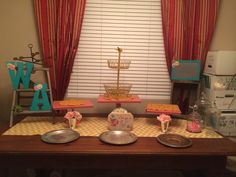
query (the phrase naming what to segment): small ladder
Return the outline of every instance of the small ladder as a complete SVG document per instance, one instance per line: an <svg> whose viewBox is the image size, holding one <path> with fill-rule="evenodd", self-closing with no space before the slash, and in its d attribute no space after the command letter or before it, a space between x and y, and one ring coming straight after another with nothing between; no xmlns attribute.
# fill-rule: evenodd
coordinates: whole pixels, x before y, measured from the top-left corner
<svg viewBox="0 0 236 177"><path fill-rule="evenodd" d="M22 97L21 93L26 92L30 93L34 93L35 91L33 88L33 84L30 85L32 85L29 89L19 88L13 91L13 96L11 110L9 127L12 127L14 122L14 118L16 115L20 115L25 114L23 115L38 113L52 113L52 110L48 111L30 111L29 108L25 108L22 110L18 111L16 110L17 105L19 105L20 104L22 100L21 99L29 99L31 98L33 101L33 95L23 95ZM49 68L39 67L34 67L32 72L33 74L39 71L46 73L46 76L48 88L47 90L49 97L49 101L52 106L53 100L51 86L50 76L49 72ZM24 106L24 107L28 107L31 105L26 105L28 106Z"/></svg>

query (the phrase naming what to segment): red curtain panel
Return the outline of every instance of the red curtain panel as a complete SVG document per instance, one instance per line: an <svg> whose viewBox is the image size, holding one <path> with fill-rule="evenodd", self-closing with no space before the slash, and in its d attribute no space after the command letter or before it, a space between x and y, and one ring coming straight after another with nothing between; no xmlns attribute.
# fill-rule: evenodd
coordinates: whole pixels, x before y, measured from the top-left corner
<svg viewBox="0 0 236 177"><path fill-rule="evenodd" d="M218 9L219 9L219 0L161 0L162 21L164 42L166 58L167 67L170 75L171 73L171 66L173 60L201 60L201 71L202 73L205 63L206 56L209 49L215 27ZM180 89L179 93L172 93L172 97L175 97L176 99L174 103L178 104L181 110L184 114L188 113L189 105L194 100L190 100L190 94L191 89L189 84L183 84L178 88Z"/></svg>
<svg viewBox="0 0 236 177"><path fill-rule="evenodd" d="M177 60L181 59L186 60L201 60L201 71L203 70L207 53L210 45L215 27L217 15L219 4L219 0L161 0L162 20L163 29L166 60L169 73L171 69L172 60Z"/></svg>
<svg viewBox="0 0 236 177"><path fill-rule="evenodd" d="M53 95L54 100L63 100L69 83L75 56L78 47L80 35L84 12L86 0L34 0L34 5L37 22L42 53L43 61L45 66L50 68L50 74L51 84Z"/></svg>

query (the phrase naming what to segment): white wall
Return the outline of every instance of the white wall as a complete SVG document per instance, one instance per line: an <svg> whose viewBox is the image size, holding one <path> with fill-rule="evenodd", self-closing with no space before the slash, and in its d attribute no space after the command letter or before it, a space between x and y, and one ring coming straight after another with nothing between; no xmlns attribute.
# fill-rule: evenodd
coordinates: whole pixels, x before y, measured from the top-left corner
<svg viewBox="0 0 236 177"><path fill-rule="evenodd" d="M5 120L9 120L11 102L12 100L12 88L10 80L5 64L6 61L12 60L13 57L25 56L29 56L30 52L27 46L31 42L34 46L34 51L39 51L39 46L36 27L33 10L33 0L1 0L0 3L0 80L1 78L0 87L0 122L3 122Z"/></svg>
<svg viewBox="0 0 236 177"><path fill-rule="evenodd" d="M214 35L210 49L211 50L236 50L236 9L235 11L236 5L236 0L221 0L220 3L221 1L220 9L216 25L216 29L215 30Z"/></svg>

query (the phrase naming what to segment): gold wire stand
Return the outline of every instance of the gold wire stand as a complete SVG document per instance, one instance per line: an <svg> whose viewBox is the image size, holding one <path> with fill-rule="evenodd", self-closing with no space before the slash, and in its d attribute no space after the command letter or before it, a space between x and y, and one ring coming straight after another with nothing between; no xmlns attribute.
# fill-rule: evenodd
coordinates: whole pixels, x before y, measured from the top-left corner
<svg viewBox="0 0 236 177"><path fill-rule="evenodd" d="M129 93L131 89L132 85L133 84L124 83L120 84L120 70L123 69L128 69L131 62L132 61L126 60L121 60L121 55L122 49L118 47L117 46L118 54L118 60L108 60L108 67L113 69L117 69L117 76L116 83L110 83L104 84L105 89L106 93L105 95L106 97L119 98L123 98L131 96L129 94Z"/></svg>

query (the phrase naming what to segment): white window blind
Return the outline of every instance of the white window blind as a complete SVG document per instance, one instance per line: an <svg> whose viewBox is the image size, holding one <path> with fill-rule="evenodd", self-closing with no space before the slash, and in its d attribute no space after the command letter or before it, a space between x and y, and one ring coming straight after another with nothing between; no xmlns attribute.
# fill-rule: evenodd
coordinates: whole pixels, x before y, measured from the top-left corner
<svg viewBox="0 0 236 177"><path fill-rule="evenodd" d="M144 99L169 99L171 87L166 65L163 40L160 3L160 0L87 0L83 24L80 39L79 47L77 52L69 85L67 92L67 97L90 98L94 98L101 94L105 93L104 83L116 83L117 71L108 67L107 59L118 59L117 47L122 47L121 60L132 60L129 69L120 70L120 79L122 83L132 83L131 94L137 94Z"/></svg>

